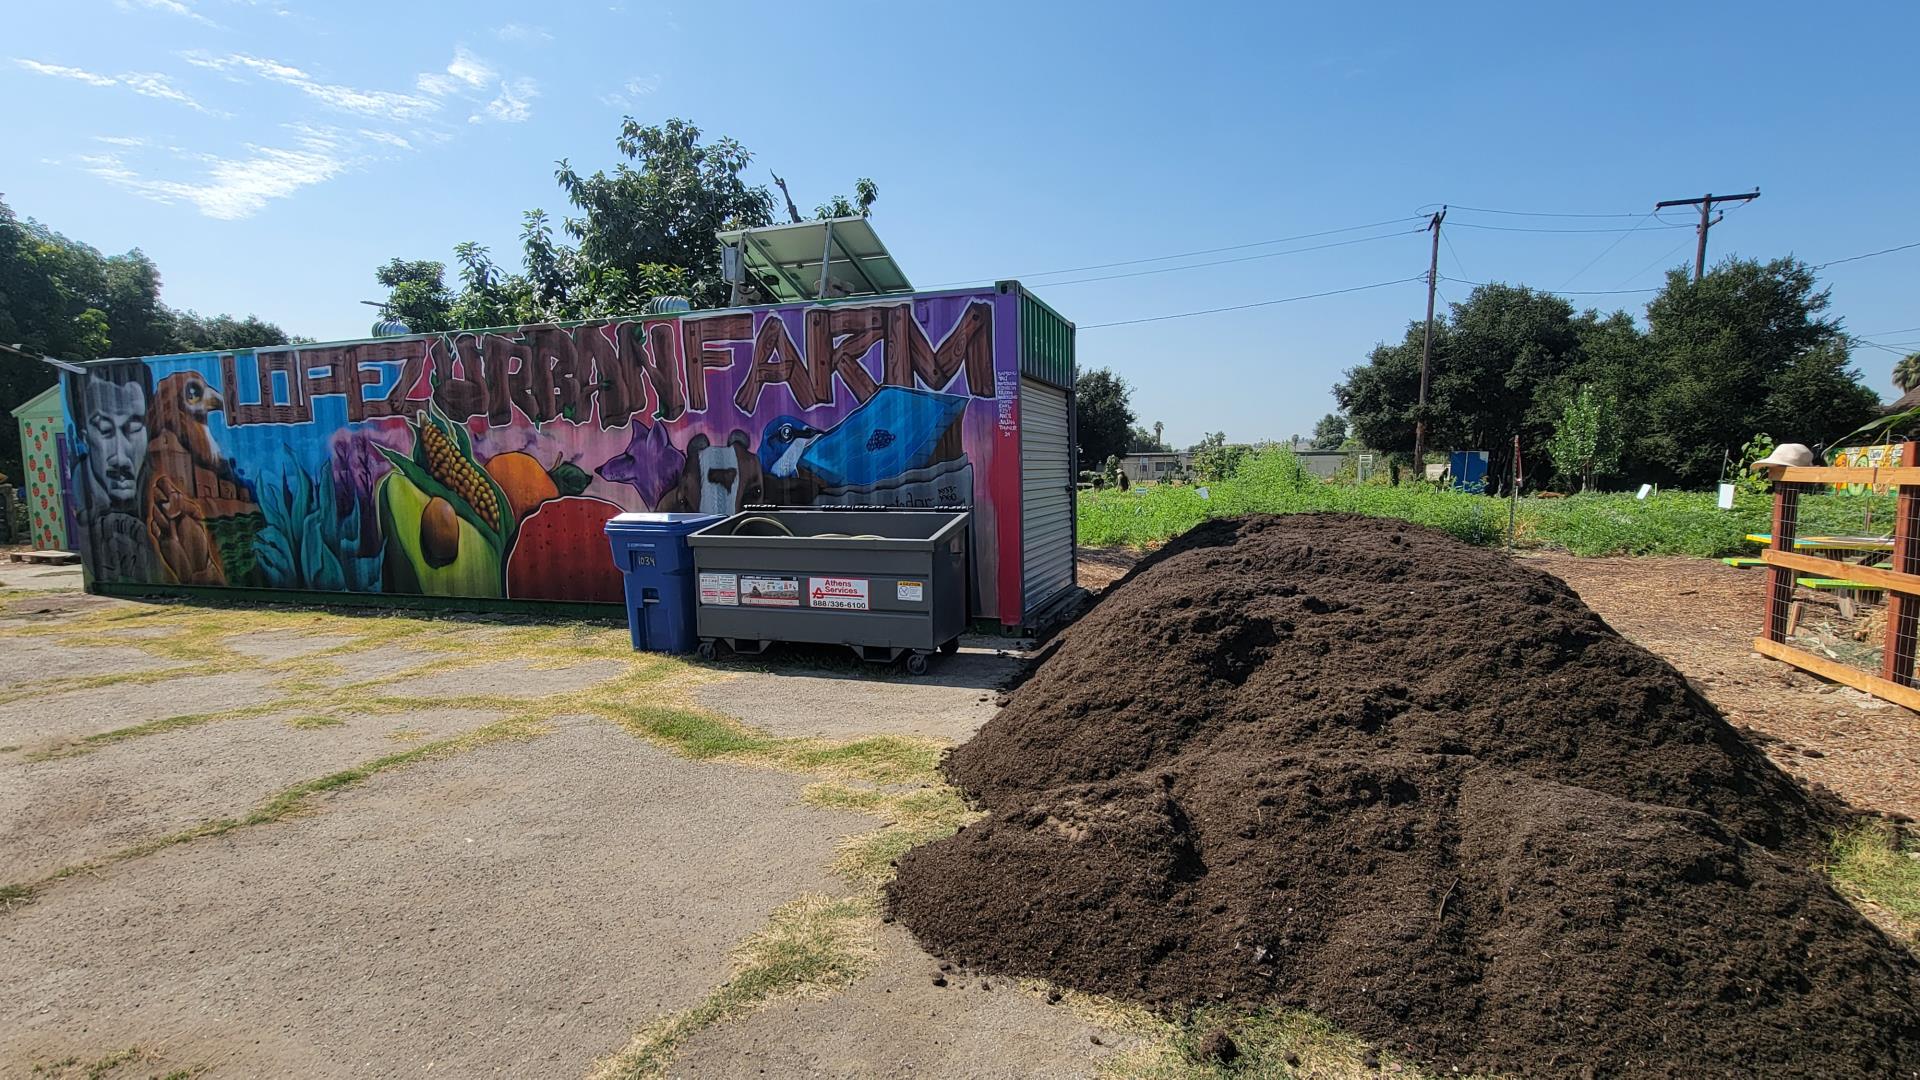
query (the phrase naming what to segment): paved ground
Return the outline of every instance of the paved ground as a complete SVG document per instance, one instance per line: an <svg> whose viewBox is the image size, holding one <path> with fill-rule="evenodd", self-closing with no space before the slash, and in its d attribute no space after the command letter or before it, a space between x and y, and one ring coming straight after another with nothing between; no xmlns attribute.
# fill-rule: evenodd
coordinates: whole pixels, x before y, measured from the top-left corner
<svg viewBox="0 0 1920 1080"><path fill-rule="evenodd" d="M971 1076L1191 1075L1136 1065L1167 1044L1135 1022L1033 989L941 968L873 903L893 840L953 825L914 819L909 797L937 785L936 754L983 724L1017 661L983 638L915 680L823 653L788 653L707 667L631 654L620 629L487 620L131 604L61 590L0 562L0 988L0 1077L506 1076ZM1672 660L1733 718L1771 736L1775 758L1868 808L1913 812L1913 716L1782 670L1746 650L1759 579L1692 560L1540 560L1625 633ZM1117 579L1128 559L1114 554L1090 565L1089 580ZM1371 1075L1355 1062L1314 1075Z"/></svg>
<svg viewBox="0 0 1920 1080"><path fill-rule="evenodd" d="M0 871L0 1076L357 1076L528 1076L649 1075L1084 1075L1126 1038L1032 992L957 975L937 988L938 964L877 914L873 880L843 866L844 850L895 824L886 813L835 809L815 789L892 796L932 784L936 752L982 724L1018 661L981 638L919 680L812 653L707 668L630 654L622 630L116 602L22 584L0 567ZM756 936L808 898L849 901L859 960L838 992L758 1001L718 1019L702 1011L744 982ZM666 1052L642 1060L613 1057L661 1025L685 1022Z"/></svg>

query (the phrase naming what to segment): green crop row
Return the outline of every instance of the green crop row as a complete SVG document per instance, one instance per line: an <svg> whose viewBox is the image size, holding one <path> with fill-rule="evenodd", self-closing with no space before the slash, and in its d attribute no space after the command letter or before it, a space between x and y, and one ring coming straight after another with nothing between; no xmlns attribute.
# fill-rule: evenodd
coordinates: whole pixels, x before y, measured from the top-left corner
<svg viewBox="0 0 1920 1080"><path fill-rule="evenodd" d="M1330 483L1308 474L1293 455L1280 450L1250 458L1235 476L1206 487L1143 485L1126 492L1112 489L1080 492L1078 510L1079 542L1091 546L1150 547L1208 518L1254 513L1338 511L1405 520L1436 527L1472 544L1505 544L1511 512L1516 547L1562 550L1585 556L1674 554L1713 557L1754 553L1755 547L1744 536L1769 530L1772 502L1769 496L1739 494L1731 511L1717 508L1715 492L1663 491L1638 500L1632 493L1583 494L1564 498L1523 497L1512 505L1505 499L1409 484L1399 486ZM1893 498L1885 495L1826 493L1802 497L1800 533L1881 534L1891 531Z"/></svg>

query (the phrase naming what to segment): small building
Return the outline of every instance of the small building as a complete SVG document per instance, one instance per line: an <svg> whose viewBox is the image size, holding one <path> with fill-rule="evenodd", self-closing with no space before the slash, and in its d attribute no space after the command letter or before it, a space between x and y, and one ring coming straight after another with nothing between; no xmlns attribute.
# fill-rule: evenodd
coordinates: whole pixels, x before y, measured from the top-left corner
<svg viewBox="0 0 1920 1080"><path fill-rule="evenodd" d="M66 550L68 536L64 478L69 457L67 423L62 397L56 384L12 411L19 428L24 473L17 487L28 508L28 541L35 548L42 550Z"/></svg>
<svg viewBox="0 0 1920 1080"><path fill-rule="evenodd" d="M1184 451L1133 453L1121 457L1120 470L1130 484L1165 482L1182 478L1191 473L1192 453Z"/></svg>

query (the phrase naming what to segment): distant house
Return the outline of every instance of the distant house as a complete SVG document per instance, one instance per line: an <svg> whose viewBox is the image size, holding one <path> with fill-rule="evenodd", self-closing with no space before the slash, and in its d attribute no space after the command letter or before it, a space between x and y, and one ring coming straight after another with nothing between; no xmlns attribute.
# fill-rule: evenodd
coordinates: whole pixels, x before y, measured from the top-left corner
<svg viewBox="0 0 1920 1080"><path fill-rule="evenodd" d="M1192 457L1190 452L1175 451L1169 452L1135 453L1125 455L1120 460L1120 472L1126 476L1130 484L1153 483L1179 479L1190 474Z"/></svg>

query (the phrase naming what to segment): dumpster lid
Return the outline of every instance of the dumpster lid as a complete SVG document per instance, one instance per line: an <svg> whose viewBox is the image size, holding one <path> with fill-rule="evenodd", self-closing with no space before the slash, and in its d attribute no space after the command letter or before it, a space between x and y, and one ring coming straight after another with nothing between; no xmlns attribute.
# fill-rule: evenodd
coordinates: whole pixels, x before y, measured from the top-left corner
<svg viewBox="0 0 1920 1080"><path fill-rule="evenodd" d="M614 516L606 522L605 529L609 531L632 529L652 531L663 525L690 525L699 526L723 519L723 515L692 512L626 512Z"/></svg>

